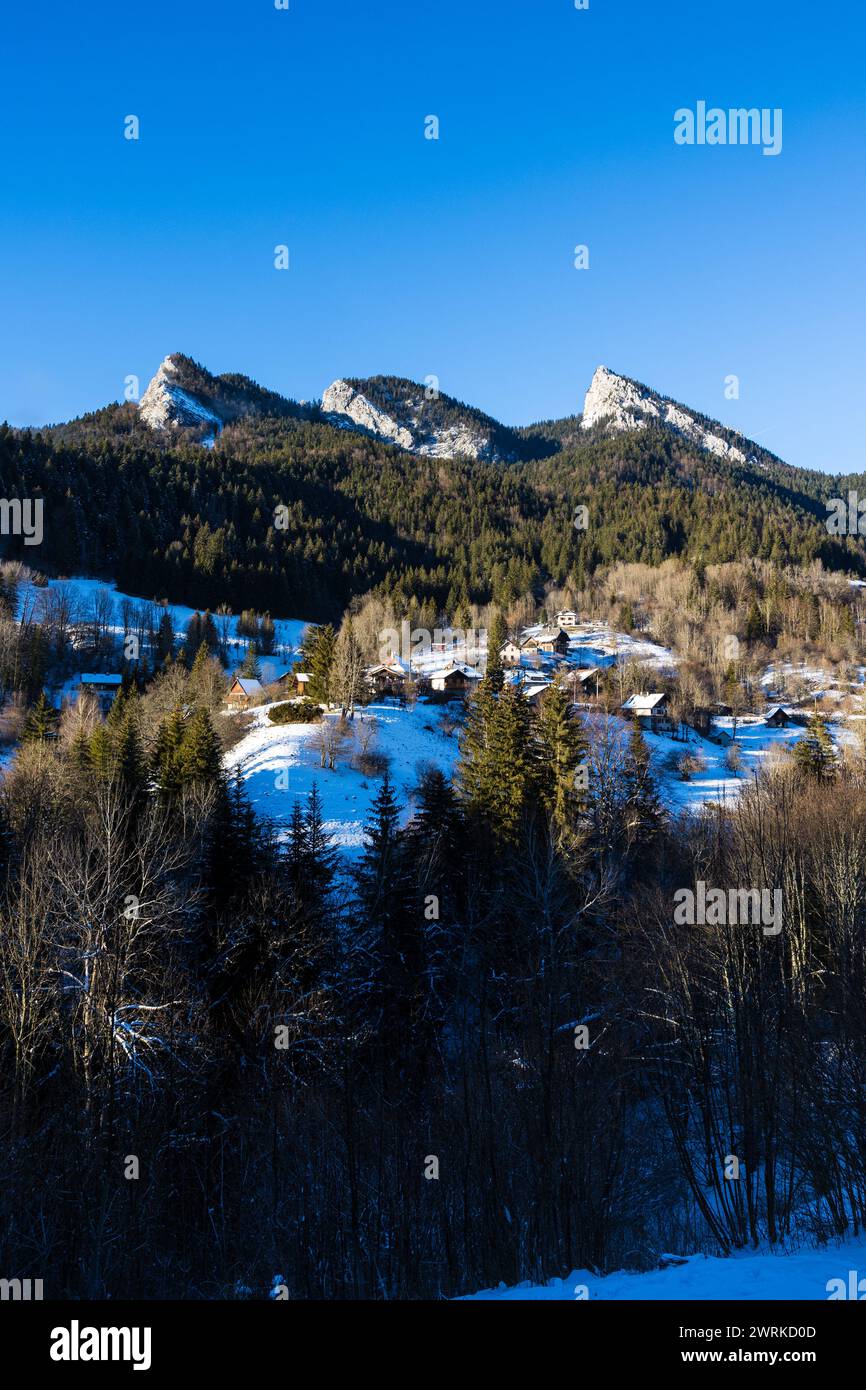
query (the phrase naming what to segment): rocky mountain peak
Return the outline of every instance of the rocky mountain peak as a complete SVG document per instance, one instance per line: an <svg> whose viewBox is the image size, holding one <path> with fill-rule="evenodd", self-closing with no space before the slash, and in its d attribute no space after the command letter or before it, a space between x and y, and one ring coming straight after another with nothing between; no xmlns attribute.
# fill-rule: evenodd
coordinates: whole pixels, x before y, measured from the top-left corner
<svg viewBox="0 0 866 1390"><path fill-rule="evenodd" d="M174 427L199 428L206 425L218 430L222 422L219 415L207 406L182 384L186 359L180 354L171 354L163 360L139 402L139 414L143 421L153 429L164 430Z"/></svg>
<svg viewBox="0 0 866 1390"><path fill-rule="evenodd" d="M516 441L509 441L509 431L482 412L466 406L443 394L402 378L374 377L366 380L338 379L324 392L321 411L337 427L361 430L416 455L437 458L464 457L494 462L511 461L517 456Z"/></svg>
<svg viewBox="0 0 866 1390"><path fill-rule="evenodd" d="M613 372L603 365L596 369L585 398L582 422L583 430L602 425L609 430L621 432L644 428L652 421L659 422L698 446L732 462L745 463L749 461L747 454L714 430L712 424L636 382Z"/></svg>

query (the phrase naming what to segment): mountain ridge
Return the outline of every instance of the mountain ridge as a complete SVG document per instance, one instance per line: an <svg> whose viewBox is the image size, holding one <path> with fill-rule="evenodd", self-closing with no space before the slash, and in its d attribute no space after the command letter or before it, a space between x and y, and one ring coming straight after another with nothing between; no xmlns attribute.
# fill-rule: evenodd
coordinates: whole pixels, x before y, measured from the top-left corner
<svg viewBox="0 0 866 1390"><path fill-rule="evenodd" d="M418 457L471 459L508 465L547 456L574 444L581 430L607 434L629 433L656 424L703 450L733 464L783 463L777 456L735 430L633 379L599 365L587 390L581 414L519 426L507 426L485 412L439 390L432 377L423 385L406 378L388 375L336 378L316 403L300 403L262 386L237 372L215 376L187 355L173 352L164 359L138 404L140 420L157 432L188 431L201 442L211 442L225 425L245 416L320 420L334 427L366 435Z"/></svg>

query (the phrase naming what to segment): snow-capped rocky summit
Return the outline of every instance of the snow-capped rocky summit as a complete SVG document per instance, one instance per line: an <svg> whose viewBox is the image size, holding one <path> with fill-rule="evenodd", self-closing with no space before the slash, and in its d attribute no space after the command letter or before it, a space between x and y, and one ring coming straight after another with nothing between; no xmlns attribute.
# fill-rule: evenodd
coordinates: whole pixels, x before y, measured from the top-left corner
<svg viewBox="0 0 866 1390"><path fill-rule="evenodd" d="M517 455L516 448L508 449L507 430L489 417L440 393L428 393L424 387L404 379L377 377L364 381L337 379L324 393L321 407L329 422L342 428L358 429L420 456L439 458L465 457L496 462L513 460Z"/></svg>
<svg viewBox="0 0 866 1390"><path fill-rule="evenodd" d="M746 453L715 433L681 406L660 396L630 379L616 374L604 366L598 366L585 397L581 428L588 429L600 424L614 431L628 431L644 428L653 420L658 421L698 446L732 462L743 463L749 462Z"/></svg>
<svg viewBox="0 0 866 1390"><path fill-rule="evenodd" d="M188 430L203 443L213 443L224 425L244 417L308 418L309 414L294 401L261 387L249 377L233 373L216 376L191 358L181 353L172 353L164 359L140 400L139 407L140 418L155 431Z"/></svg>
<svg viewBox="0 0 866 1390"><path fill-rule="evenodd" d="M186 437L213 445L225 425L246 417L275 417L326 423L337 428L355 430L417 456L446 459L461 458L499 464L538 458L575 445L577 431L595 427L618 432L639 430L656 421L690 443L734 464L756 462L767 453L736 432L667 398L636 381L599 366L586 393L582 416L512 429L479 410L437 390L400 377L379 375L363 379L339 378L324 393L321 404L301 404L258 385L252 378L233 373L216 376L186 355L174 352L164 359L139 402L140 419L157 432L186 432Z"/></svg>
<svg viewBox="0 0 866 1390"><path fill-rule="evenodd" d="M401 425L383 410L379 408L362 393L344 380L336 380L325 392L322 399L322 411L329 416L336 417L334 423L344 427L353 424L359 428L389 441L406 450L412 449L416 441L409 429Z"/></svg>
<svg viewBox="0 0 866 1390"><path fill-rule="evenodd" d="M139 414L146 424L157 430L164 430L174 427L192 427L211 426L217 430L222 423L219 416L180 385L184 361L178 353L166 357L150 382L139 403Z"/></svg>

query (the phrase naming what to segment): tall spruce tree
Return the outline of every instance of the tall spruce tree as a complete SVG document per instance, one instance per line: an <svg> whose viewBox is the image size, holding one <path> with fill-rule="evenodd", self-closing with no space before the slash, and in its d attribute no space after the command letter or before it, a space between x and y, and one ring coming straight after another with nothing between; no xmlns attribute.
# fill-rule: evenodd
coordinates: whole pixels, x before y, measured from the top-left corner
<svg viewBox="0 0 866 1390"><path fill-rule="evenodd" d="M414 1070L421 1039L416 1029L424 966L424 927L412 899L405 837L399 827L399 808L389 779L386 774L374 800L365 830L365 847L355 874L356 888L355 908L358 914L359 976L356 981L363 1016L380 1049L385 1044L396 1071Z"/></svg>
<svg viewBox="0 0 866 1390"><path fill-rule="evenodd" d="M26 743L49 740L55 737L58 715L43 689L36 701L27 712L22 726L21 741Z"/></svg>
<svg viewBox="0 0 866 1390"><path fill-rule="evenodd" d="M579 771L587 767L587 745L582 726L573 713L570 700L560 686L554 685L545 692L534 722L535 741L538 759L538 781L541 801L547 813L553 834L558 839L577 833L579 815L588 800Z"/></svg>
<svg viewBox="0 0 866 1390"><path fill-rule="evenodd" d="M330 623L323 626L308 628L305 634L302 652L303 669L310 674L309 688L308 693L311 699L324 704L328 703L332 697L331 680L335 657L336 641L336 633Z"/></svg>
<svg viewBox="0 0 866 1390"><path fill-rule="evenodd" d="M795 744L793 752L796 767L803 776L816 781L825 781L832 777L836 769L837 757L826 718L820 713L816 707L810 717L805 734Z"/></svg>
<svg viewBox="0 0 866 1390"><path fill-rule="evenodd" d="M650 753L638 721L634 720L631 728L624 772L625 791L624 804L624 826L627 843L631 846L648 843L658 832L663 818L655 779L652 773Z"/></svg>
<svg viewBox="0 0 866 1390"><path fill-rule="evenodd" d="M216 785L222 779L222 751L210 714L206 709L198 706L193 713L185 730L180 751L180 771L182 780L204 784Z"/></svg>
<svg viewBox="0 0 866 1390"><path fill-rule="evenodd" d="M181 753L184 737L184 719L180 707L175 707L161 722L158 730L153 757L153 773L157 788L163 795L170 796L178 792L183 780L183 770Z"/></svg>
<svg viewBox="0 0 866 1390"><path fill-rule="evenodd" d="M514 845L518 841L524 820L536 798L537 790L536 774L531 745L531 721L529 707L521 689L509 683L494 701L490 722L487 773L486 803L481 811L490 826L495 840L501 845Z"/></svg>

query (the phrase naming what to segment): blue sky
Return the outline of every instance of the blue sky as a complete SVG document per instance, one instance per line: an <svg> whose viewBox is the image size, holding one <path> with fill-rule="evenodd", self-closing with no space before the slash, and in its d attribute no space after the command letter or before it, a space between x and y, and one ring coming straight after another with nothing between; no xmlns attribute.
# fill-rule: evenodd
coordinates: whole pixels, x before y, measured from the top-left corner
<svg viewBox="0 0 866 1390"><path fill-rule="evenodd" d="M584 12L570 0L291 0L288 12L265 0L45 1L6 10L0 92L0 416L20 425L62 420L121 397L128 374L145 384L167 352L185 351L216 372L237 370L298 399L318 396L335 377L383 372L439 379L442 389L512 424L578 411L595 365L603 362L754 436L792 463L837 471L864 469L860 437L866 340L864 222L866 207L866 17L856 0L592 0ZM783 150L775 159L755 147L680 147L673 142L674 111L703 99L711 106L783 109ZM276 244L290 246L290 270L273 269ZM123 139L124 117L140 118L140 140ZM576 244L589 245L590 269L573 268ZM424 139L424 118L439 116L440 140ZM739 376L740 399L725 399L725 377Z"/></svg>

